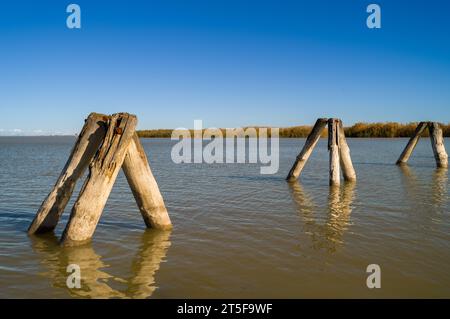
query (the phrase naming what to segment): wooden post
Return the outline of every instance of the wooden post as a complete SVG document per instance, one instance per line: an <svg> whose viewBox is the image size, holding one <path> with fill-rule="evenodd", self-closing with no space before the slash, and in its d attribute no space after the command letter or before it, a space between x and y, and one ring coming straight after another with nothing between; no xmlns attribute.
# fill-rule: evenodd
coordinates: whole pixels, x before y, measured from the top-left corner
<svg viewBox="0 0 450 319"><path fill-rule="evenodd" d="M442 130L437 122L433 122L428 125L433 151L437 166L438 167L444 168L448 167L448 156L445 149Z"/></svg>
<svg viewBox="0 0 450 319"><path fill-rule="evenodd" d="M329 159L330 157L329 164L329 184L332 186L336 185L340 185L340 173L339 144L338 146L339 140L339 128L338 130L339 120L332 118L328 120L328 139Z"/></svg>
<svg viewBox="0 0 450 319"><path fill-rule="evenodd" d="M122 164L135 131L137 120L135 116L125 113L113 114L108 122L108 129L102 145L96 155L90 167L89 175L72 210L69 221L63 233L61 241L66 245L78 244L89 240L92 236Z"/></svg>
<svg viewBox="0 0 450 319"><path fill-rule="evenodd" d="M343 125L340 119L338 124L339 134L339 148L340 164L342 168L344 179L347 181L356 181L356 174L352 162L350 154L350 150L346 141Z"/></svg>
<svg viewBox="0 0 450 319"><path fill-rule="evenodd" d="M65 208L73 192L77 180L82 176L98 149L106 133L106 122L108 118L106 115L91 113L86 120L81 132L71 152L70 156L55 185L40 207L28 230L28 234L41 233L51 231L55 228L61 215Z"/></svg>
<svg viewBox="0 0 450 319"><path fill-rule="evenodd" d="M304 146L299 154L286 179L289 181L293 181L297 180L313 150L320 138L321 134L325 127L327 123L328 119L324 118L319 118L316 122L311 132L308 136Z"/></svg>
<svg viewBox="0 0 450 319"><path fill-rule="evenodd" d="M123 169L140 211L147 227L162 229L171 229L172 225L162 197L156 181L152 173L144 150L136 133L135 132L129 146L123 164Z"/></svg>
<svg viewBox="0 0 450 319"><path fill-rule="evenodd" d="M425 122L420 122L415 131L413 136L412 136L396 163L397 165L401 165L406 164L406 163L411 155L422 133L429 123Z"/></svg>

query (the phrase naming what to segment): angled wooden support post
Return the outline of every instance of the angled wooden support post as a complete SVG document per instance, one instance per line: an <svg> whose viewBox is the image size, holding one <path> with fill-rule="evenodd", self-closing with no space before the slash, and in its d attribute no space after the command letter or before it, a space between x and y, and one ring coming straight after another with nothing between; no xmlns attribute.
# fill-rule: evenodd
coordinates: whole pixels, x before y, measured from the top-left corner
<svg viewBox="0 0 450 319"><path fill-rule="evenodd" d="M346 181L356 181L356 174L352 162L350 154L350 150L346 141L345 134L342 121L339 119L339 150L340 162L342 169L345 182Z"/></svg>
<svg viewBox="0 0 450 319"><path fill-rule="evenodd" d="M448 168L448 156L445 149L442 130L437 122L431 122L428 126L429 130L432 147L437 166L437 167Z"/></svg>
<svg viewBox="0 0 450 319"><path fill-rule="evenodd" d="M397 165L401 165L406 164L412 153L417 144L420 137L423 132L428 125L428 122L420 122L415 131L412 137L411 137L396 163Z"/></svg>
<svg viewBox="0 0 450 319"><path fill-rule="evenodd" d="M172 225L162 197L156 181L152 173L144 150L136 133L134 134L123 163L123 169L145 223L147 227L161 229L171 229Z"/></svg>
<svg viewBox="0 0 450 319"><path fill-rule="evenodd" d="M308 136L306 141L301 151L297 157L295 162L290 171L286 179L288 181L293 181L297 180L303 169L313 150L320 138L322 132L327 124L328 119L324 118L319 118L316 122L311 132Z"/></svg>
<svg viewBox="0 0 450 319"><path fill-rule="evenodd" d="M61 238L62 243L68 245L83 243L91 238L93 234L119 171L124 161L130 143L135 132L137 121L136 116L125 113L119 113L111 116L108 122L108 129L105 138L92 163L89 168L89 175L86 180L71 213L70 218Z"/></svg>
<svg viewBox="0 0 450 319"><path fill-rule="evenodd" d="M51 231L55 228L73 192L77 180L82 176L98 149L106 134L106 123L108 116L101 114L91 113L86 120L84 125L72 150L70 156L61 173L55 185L40 207L28 230L29 234L41 233Z"/></svg>
<svg viewBox="0 0 450 319"><path fill-rule="evenodd" d="M328 139L329 161L329 185L336 186L340 185L340 171L342 166L342 168L345 181L356 181L356 174L352 162L350 154L350 150L346 141L343 125L341 120L336 118L321 118L317 120L302 149L290 171L286 179L290 182L297 180L307 161L317 143L320 138L322 132L328 124Z"/></svg>
<svg viewBox="0 0 450 319"><path fill-rule="evenodd" d="M334 186L340 185L340 167L339 144L339 120L332 118L328 120L328 139L329 161L329 185Z"/></svg>

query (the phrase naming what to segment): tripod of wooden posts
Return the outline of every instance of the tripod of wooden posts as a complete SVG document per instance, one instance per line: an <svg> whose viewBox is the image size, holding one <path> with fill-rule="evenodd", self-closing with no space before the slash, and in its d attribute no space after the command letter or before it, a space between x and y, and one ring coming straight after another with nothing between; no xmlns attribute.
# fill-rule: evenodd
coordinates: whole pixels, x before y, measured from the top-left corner
<svg viewBox="0 0 450 319"><path fill-rule="evenodd" d="M119 171L122 167L147 228L170 229L172 225L156 181L151 171L145 152L135 131L137 120L136 116L126 113L120 113L109 116L95 113L91 113L86 120L68 160L60 176L55 185L40 207L28 230L29 234L49 232L54 230L73 192L77 181L89 166L89 174L72 209L70 217L62 236L61 240L63 244L78 244L89 240L94 232Z"/></svg>
<svg viewBox="0 0 450 319"><path fill-rule="evenodd" d="M428 127L431 143L434 155L436 161L437 167L441 167L445 168L448 167L448 156L445 149L442 130L437 122L420 122L416 129L396 163L397 165L401 165L406 164L414 149L417 144L420 137L424 130Z"/></svg>
<svg viewBox="0 0 450 319"><path fill-rule="evenodd" d="M289 173L286 179L289 181L294 181L298 179L307 161L320 138L325 126L328 125L328 139L329 161L329 181L330 185L340 185L340 171L342 166L344 179L347 181L356 181L356 174L352 162L350 154L350 150L346 141L345 135L342 122L340 119L332 118L319 118L316 122L303 147Z"/></svg>

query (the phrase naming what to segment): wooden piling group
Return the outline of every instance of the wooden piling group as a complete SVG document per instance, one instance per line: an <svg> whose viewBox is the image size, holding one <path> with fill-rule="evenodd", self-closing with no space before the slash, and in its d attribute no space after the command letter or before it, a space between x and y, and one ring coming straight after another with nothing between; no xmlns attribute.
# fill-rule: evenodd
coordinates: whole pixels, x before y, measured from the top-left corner
<svg viewBox="0 0 450 319"><path fill-rule="evenodd" d="M444 168L448 167L448 156L445 149L442 130L438 122L420 122L417 127L412 137L411 137L396 163L398 165L402 165L406 164L419 140L421 135L428 126L431 143L437 167L441 167Z"/></svg>
<svg viewBox="0 0 450 319"><path fill-rule="evenodd" d="M66 164L55 185L38 210L28 230L29 235L53 231L73 193L77 181L89 167L89 173L74 205L68 222L61 238L62 243L69 245L83 243L92 237L120 169L122 168L147 228L170 229L172 225L156 181L151 171L146 154L135 131L137 120L136 116L126 113L119 113L109 116L92 112L86 120ZM294 181L298 179L315 146L318 142L326 126L328 126L329 182L330 186L340 186L341 168L345 182L356 181L356 175L352 162L349 147L346 140L342 120L335 118L319 118L308 136L287 177L287 181ZM435 159L438 167L448 167L448 156L445 149L442 130L437 122L420 122L397 161L397 165L406 164L424 130L428 127Z"/></svg>
<svg viewBox="0 0 450 319"><path fill-rule="evenodd" d="M345 135L342 122L340 119L332 118L328 119L324 118L319 118L316 122L311 132L308 136L304 145L289 173L286 179L289 181L293 181L297 180L313 150L320 138L322 133L328 124L328 139L329 161L329 185L340 185L341 167L345 181L356 181L356 174L352 162L350 154L350 150L346 141Z"/></svg>
<svg viewBox="0 0 450 319"><path fill-rule="evenodd" d="M28 230L29 234L41 233L52 231L56 226L72 194L77 181L89 166L89 174L72 209L70 217L61 239L63 244L75 244L85 242L92 237L120 169L122 167L147 227L166 229L171 228L171 222L163 201L160 191L151 171L147 158L135 131L137 120L136 116L126 113L118 113L110 116L92 113L88 117L68 160L57 182L50 193L42 204Z"/></svg>

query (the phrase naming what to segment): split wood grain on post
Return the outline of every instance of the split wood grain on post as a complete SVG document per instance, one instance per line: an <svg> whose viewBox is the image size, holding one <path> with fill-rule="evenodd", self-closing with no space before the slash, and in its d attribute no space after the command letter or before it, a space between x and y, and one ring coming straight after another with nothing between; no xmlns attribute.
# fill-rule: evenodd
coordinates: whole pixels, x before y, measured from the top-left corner
<svg viewBox="0 0 450 319"><path fill-rule="evenodd" d="M328 138L329 160L329 185L334 186L340 185L340 168L339 145L339 131L338 126L339 120L333 118L328 120Z"/></svg>
<svg viewBox="0 0 450 319"><path fill-rule="evenodd" d="M437 166L437 167L442 168L448 168L448 156L445 149L442 129L440 128L439 123L433 122L428 125L429 130L432 147Z"/></svg>
<svg viewBox="0 0 450 319"><path fill-rule="evenodd" d="M125 113L119 113L111 116L108 122L108 129L102 145L96 155L89 169L89 175L72 210L69 221L65 229L61 240L63 244L69 245L86 241L91 238L101 215L119 171L124 161L130 143L135 132L137 121L136 116Z"/></svg>
<svg viewBox="0 0 450 319"><path fill-rule="evenodd" d="M106 123L108 116L101 114L91 113L86 120L84 125L72 150L68 160L63 169L55 185L40 207L28 230L29 234L41 233L53 231L57 224L72 194L77 181L83 174L94 156L102 141L106 133Z"/></svg>

